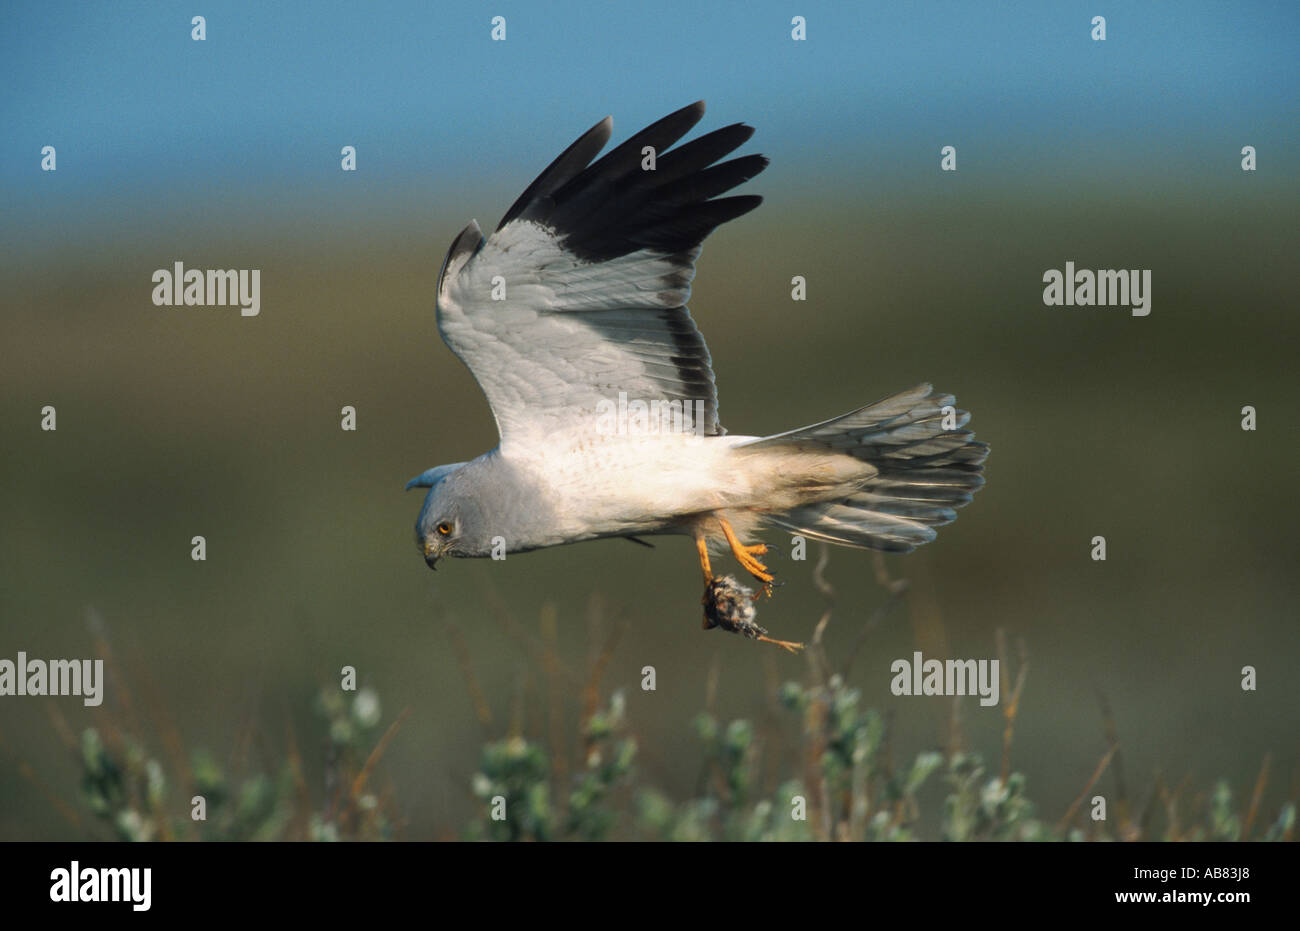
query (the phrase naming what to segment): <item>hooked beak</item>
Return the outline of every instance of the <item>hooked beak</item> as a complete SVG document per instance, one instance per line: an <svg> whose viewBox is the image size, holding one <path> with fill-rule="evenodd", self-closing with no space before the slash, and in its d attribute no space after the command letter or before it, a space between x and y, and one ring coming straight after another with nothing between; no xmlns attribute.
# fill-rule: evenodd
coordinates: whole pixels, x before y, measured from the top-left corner
<svg viewBox="0 0 1300 931"><path fill-rule="evenodd" d="M436 570L436 564L440 557L431 541L426 541L422 546L425 561L427 566L432 570Z"/></svg>

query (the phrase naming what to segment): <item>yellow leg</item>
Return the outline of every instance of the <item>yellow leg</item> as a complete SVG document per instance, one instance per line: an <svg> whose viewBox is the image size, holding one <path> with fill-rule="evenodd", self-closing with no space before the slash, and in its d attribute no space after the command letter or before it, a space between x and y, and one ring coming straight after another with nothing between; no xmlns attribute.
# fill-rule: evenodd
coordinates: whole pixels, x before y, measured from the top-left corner
<svg viewBox="0 0 1300 931"><path fill-rule="evenodd" d="M779 640L770 638L765 635L761 635L756 639L760 642L770 643L775 645L792 654L796 654L805 648L805 643Z"/></svg>
<svg viewBox="0 0 1300 931"><path fill-rule="evenodd" d="M712 582L713 578L706 540L703 535L697 533L696 538L697 551L699 555L700 563L706 585Z"/></svg>
<svg viewBox="0 0 1300 931"><path fill-rule="evenodd" d="M697 533L695 538L702 571L705 583L705 589L700 604L708 605L710 588L713 583L714 579L712 574L706 539L702 534ZM702 624L703 629L708 630L711 626L706 609Z"/></svg>
<svg viewBox="0 0 1300 931"><path fill-rule="evenodd" d="M770 583L774 580L774 576L767 571L767 567L755 557L767 553L767 546L761 543L750 546L742 544L729 523L725 518L718 517L719 523L736 559L746 571L765 584L765 590L770 590Z"/></svg>

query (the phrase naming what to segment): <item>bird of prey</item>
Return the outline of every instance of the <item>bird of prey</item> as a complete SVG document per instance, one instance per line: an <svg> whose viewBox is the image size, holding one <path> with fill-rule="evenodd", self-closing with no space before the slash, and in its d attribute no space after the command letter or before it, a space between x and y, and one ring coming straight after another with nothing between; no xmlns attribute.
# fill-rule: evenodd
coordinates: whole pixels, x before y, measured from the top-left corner
<svg viewBox="0 0 1300 931"><path fill-rule="evenodd" d="M437 327L446 345L468 367L489 401L501 437L498 446L470 461L430 468L406 485L428 489L416 523L417 543L430 569L443 557L495 557L597 538L678 534L693 537L707 588L715 580L709 553L730 553L770 594L773 576L761 558L769 551L756 535L767 529L846 546L905 553L932 539L982 484L987 447L965 428L970 416L951 397L923 384L834 418L772 436L731 435L721 426L710 354L686 305L702 242L715 228L758 207L760 196L721 196L760 173L769 161L759 154L722 160L752 137L753 128L735 123L676 146L704 115L699 101L654 123L593 162L611 137L612 117L601 121L575 141L528 186L487 239L473 221L452 242L435 287Z"/></svg>

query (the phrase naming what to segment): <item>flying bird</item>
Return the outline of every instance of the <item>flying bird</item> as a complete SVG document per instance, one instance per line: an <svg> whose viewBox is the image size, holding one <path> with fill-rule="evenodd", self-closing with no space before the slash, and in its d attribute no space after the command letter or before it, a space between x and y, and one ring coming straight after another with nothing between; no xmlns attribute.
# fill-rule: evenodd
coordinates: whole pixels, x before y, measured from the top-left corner
<svg viewBox="0 0 1300 931"><path fill-rule="evenodd" d="M417 543L430 569L444 557L488 557L601 538L678 534L693 538L708 592L718 590L710 559L729 552L769 596L773 580L759 535L764 529L850 547L905 553L931 540L982 485L987 445L976 441L953 397L923 384L829 420L766 437L730 434L721 426L710 353L686 306L703 240L718 226L754 210L762 201L755 195L721 196L762 172L769 161L759 154L722 160L750 139L754 129L737 123L676 145L704 116L703 101L669 114L594 161L612 136L609 116L577 139L530 184L487 238L473 220L454 238L435 286L437 327L446 345L469 369L487 397L499 432L499 445L473 460L430 468L406 485L428 489L415 526Z"/></svg>

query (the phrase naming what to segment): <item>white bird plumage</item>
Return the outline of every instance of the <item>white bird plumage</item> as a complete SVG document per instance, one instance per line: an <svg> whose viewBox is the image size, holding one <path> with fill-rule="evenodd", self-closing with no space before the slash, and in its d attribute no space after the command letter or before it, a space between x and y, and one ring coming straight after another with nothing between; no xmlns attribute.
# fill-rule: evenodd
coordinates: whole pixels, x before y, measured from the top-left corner
<svg viewBox="0 0 1300 931"><path fill-rule="evenodd" d="M716 226L756 208L762 199L751 195L718 197L762 171L767 159L748 155L719 162L751 137L753 129L737 123L673 147L704 114L699 102L660 120L593 162L611 134L611 121L601 121L561 154L524 192L488 238L473 221L457 236L443 264L436 290L437 324L444 342L469 368L486 396L498 426L501 444L473 461L429 470L410 484L429 489L417 523L417 539L431 567L442 555L487 556L500 544L514 552L602 537L681 533L695 537L706 579L712 579L706 545L727 546L747 570L766 585L772 578L758 558L766 547L748 542L765 526L845 545L905 552L927 541L981 485L986 445L975 441L953 399L924 384L831 420L770 437L728 436L720 424L710 354L686 306L702 242ZM697 406L703 415L688 432L610 431L601 417L619 398ZM653 171L642 160L647 149L657 154Z"/></svg>

